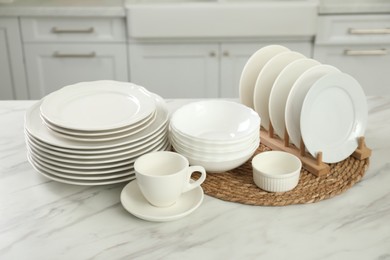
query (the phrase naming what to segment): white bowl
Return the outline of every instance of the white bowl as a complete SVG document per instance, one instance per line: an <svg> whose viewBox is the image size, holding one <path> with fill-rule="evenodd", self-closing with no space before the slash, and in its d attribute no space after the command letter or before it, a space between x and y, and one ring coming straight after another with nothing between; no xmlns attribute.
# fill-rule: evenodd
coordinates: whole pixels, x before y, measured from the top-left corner
<svg viewBox="0 0 390 260"><path fill-rule="evenodd" d="M299 158L292 154L286 152L278 151L269 151L257 154L252 160L253 174L253 178L256 185L260 188L267 191L274 192L283 192L288 191L294 189L297 185L299 181L300 173L302 164Z"/></svg>
<svg viewBox="0 0 390 260"><path fill-rule="evenodd" d="M186 156L189 161L191 165L199 165L203 166L206 170L206 171L210 173L223 172L231 170L240 166L246 162L253 154L256 150L256 149L249 153L241 156L241 157L235 159L231 159L226 161L214 161L202 160L194 158L190 156Z"/></svg>
<svg viewBox="0 0 390 260"><path fill-rule="evenodd" d="M169 131L169 137L175 141L180 145L192 151L199 152L210 152L221 153L232 152L242 150L252 145L254 142L259 143L260 141L260 136L259 131L254 132L249 138L237 143L221 143L213 144L201 142L194 139L191 139L180 135L174 131Z"/></svg>
<svg viewBox="0 0 390 260"><path fill-rule="evenodd" d="M201 160L214 161L225 161L235 159L241 157L246 154L251 153L252 151L257 149L259 145L259 141L254 142L250 144L246 147L242 149L235 151L226 152L202 151L204 152L195 151L182 145L171 138L170 140L172 145L176 150L192 157L193 158Z"/></svg>
<svg viewBox="0 0 390 260"><path fill-rule="evenodd" d="M191 138L215 142L222 141L222 142L239 140L246 137L259 129L260 123L260 118L254 110L239 103L222 100L208 100L206 101L194 102L183 106L174 112L171 118L171 126L178 134Z"/></svg>

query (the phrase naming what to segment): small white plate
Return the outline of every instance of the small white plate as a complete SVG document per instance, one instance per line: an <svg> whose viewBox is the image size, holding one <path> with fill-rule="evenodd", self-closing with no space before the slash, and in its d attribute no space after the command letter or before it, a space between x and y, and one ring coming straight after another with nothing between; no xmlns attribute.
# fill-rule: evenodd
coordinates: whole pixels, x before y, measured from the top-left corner
<svg viewBox="0 0 390 260"><path fill-rule="evenodd" d="M41 114L45 119L55 125L69 129L85 131L95 131L110 130L132 125L145 118L155 111L156 108L154 100L148 93L145 93L143 88L134 84L127 82L108 81L102 80L103 81L83 82L65 87L46 96L42 103L40 108Z"/></svg>
<svg viewBox="0 0 390 260"><path fill-rule="evenodd" d="M326 163L335 163L343 160L350 156L358 146L358 138L365 135L364 134L367 123L367 116L368 112L367 108L366 97L360 85L354 78L347 74L338 72L327 74L315 82L308 92L303 103L300 121L302 136L304 142L307 150L315 157L318 152L322 151L322 160Z"/></svg>
<svg viewBox="0 0 390 260"><path fill-rule="evenodd" d="M203 189L199 187L192 190L183 194L180 198L173 206L167 207L157 207L153 206L145 199L140 190L137 183L137 180L134 180L127 184L124 188L121 193L120 198L122 204L125 209L130 213L138 218L150 221L161 222L171 221L176 220L188 215L198 208L201 204L203 200L204 196Z"/></svg>
<svg viewBox="0 0 390 260"><path fill-rule="evenodd" d="M294 144L296 147L300 147L301 138L300 119L303 101L308 91L315 82L320 78L325 75L329 73L335 72L339 72L338 68L328 65L320 64L309 69L302 74L295 82L287 98L285 110L285 122L287 131L289 135L290 142Z"/></svg>
<svg viewBox="0 0 390 260"><path fill-rule="evenodd" d="M260 49L253 54L248 60L244 67L240 78L239 87L239 94L241 103L251 108L254 108L253 101L254 90L257 77L264 66L271 58L278 54L283 52L290 51L289 49L283 46L277 45L269 45Z"/></svg>
<svg viewBox="0 0 390 260"><path fill-rule="evenodd" d="M312 59L300 59L293 62L286 66L278 76L275 81L271 90L269 101L269 113L271 122L274 130L277 135L282 139L284 138L285 128L285 110L287 98L290 91L294 83L303 72L312 67L321 64L317 61Z"/></svg>
<svg viewBox="0 0 390 260"><path fill-rule="evenodd" d="M259 115L261 119L261 125L267 130L269 130L269 125L270 121L269 116L269 99L272 87L277 77L282 70L288 65L292 62L296 60L306 58L301 53L289 51L291 52L287 52L281 53L275 56L265 64L258 77L256 81L253 100L255 110Z"/></svg>

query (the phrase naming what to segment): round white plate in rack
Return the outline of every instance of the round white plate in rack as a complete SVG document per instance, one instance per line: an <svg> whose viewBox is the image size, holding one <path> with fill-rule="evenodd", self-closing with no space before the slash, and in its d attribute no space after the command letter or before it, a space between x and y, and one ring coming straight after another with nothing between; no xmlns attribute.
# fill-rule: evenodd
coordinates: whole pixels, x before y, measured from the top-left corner
<svg viewBox="0 0 390 260"><path fill-rule="evenodd" d="M265 64L258 77L256 81L253 99L254 106L255 110L259 115L261 119L261 125L267 130L269 130L270 117L269 116L269 99L272 87L276 79L279 74L285 67L291 63L296 60L306 58L301 53L289 51L291 52L287 52L281 53L275 56Z"/></svg>
<svg viewBox="0 0 390 260"><path fill-rule="evenodd" d="M204 196L203 189L200 187L194 189L188 192L184 193L174 205L169 207L157 207L153 206L145 199L140 190L137 183L137 180L133 180L125 186L121 193L120 198L122 204L125 209L130 213L138 218L150 221L161 222L171 221L179 219L188 215L197 209L201 204L203 200Z"/></svg>
<svg viewBox="0 0 390 260"><path fill-rule="evenodd" d="M245 105L251 108L254 108L253 101L254 90L257 77L264 66L268 61L276 55L280 53L290 51L289 49L283 46L277 45L269 45L260 49L253 54L248 60L243 69L240 79L239 86L239 90L240 102Z"/></svg>
<svg viewBox="0 0 390 260"><path fill-rule="evenodd" d="M321 64L317 61L312 59L300 59L291 63L285 67L276 79L271 90L269 101L269 111L270 119L275 133L282 139L284 138L285 128L285 110L287 98L290 91L294 83L303 72L312 67Z"/></svg>
<svg viewBox="0 0 390 260"><path fill-rule="evenodd" d="M317 152L322 152L322 160L326 163L335 163L343 160L350 156L358 146L358 138L364 136L365 129L367 124L367 118L368 112L367 108L366 97L359 83L352 77L345 73L329 73L315 82L308 92L304 100L302 107L300 122L303 140L308 151L316 158Z"/></svg>
<svg viewBox="0 0 390 260"><path fill-rule="evenodd" d="M154 99L141 87L131 83L126 82L106 81L96 81L92 82L83 82L68 86L52 93L45 97L40 107L41 115L48 121L53 124L64 128L85 131L94 131L111 130L132 125L147 117L154 112L156 108Z"/></svg>
<svg viewBox="0 0 390 260"><path fill-rule="evenodd" d="M290 142L294 144L296 147L300 147L301 137L300 120L302 105L306 95L308 91L315 82L320 78L325 75L329 73L336 72L340 72L337 68L330 65L319 64L307 70L297 79L293 85L287 98L285 110L285 122L287 131L289 135Z"/></svg>

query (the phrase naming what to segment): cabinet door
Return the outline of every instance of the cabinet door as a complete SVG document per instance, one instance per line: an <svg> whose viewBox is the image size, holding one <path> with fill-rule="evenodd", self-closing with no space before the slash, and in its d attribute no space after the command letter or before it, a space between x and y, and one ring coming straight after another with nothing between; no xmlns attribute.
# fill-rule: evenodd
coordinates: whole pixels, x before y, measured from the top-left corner
<svg viewBox="0 0 390 260"><path fill-rule="evenodd" d="M125 44L25 44L25 51L28 81L31 98L38 99L53 91L57 90L64 86L82 81L90 81L108 79L123 81L128 81L127 72L127 53Z"/></svg>
<svg viewBox="0 0 390 260"><path fill-rule="evenodd" d="M221 97L230 98L237 98L239 95L239 83L242 71L246 63L252 54L261 48L271 44L277 44L285 46L291 50L296 51L301 53L307 57L310 58L312 54L312 44L309 40L304 42L272 42L250 43L237 43L221 44L221 76L220 85L221 89L220 92Z"/></svg>
<svg viewBox="0 0 390 260"><path fill-rule="evenodd" d="M390 64L390 45L382 45L378 46L374 45L361 46L354 45L352 46L315 46L314 58L321 62L335 66L343 72L347 73L356 78L364 90L366 95L390 95L390 76L389 72Z"/></svg>
<svg viewBox="0 0 390 260"><path fill-rule="evenodd" d="M23 61L20 33L17 18L0 18L0 89L0 99L27 99L28 95L26 83L25 71Z"/></svg>
<svg viewBox="0 0 390 260"><path fill-rule="evenodd" d="M166 98L197 98L218 97L218 80L219 76L218 63L218 44L157 44L143 43L141 44L130 44L129 48L130 58L130 77L132 82L141 85L154 92Z"/></svg>

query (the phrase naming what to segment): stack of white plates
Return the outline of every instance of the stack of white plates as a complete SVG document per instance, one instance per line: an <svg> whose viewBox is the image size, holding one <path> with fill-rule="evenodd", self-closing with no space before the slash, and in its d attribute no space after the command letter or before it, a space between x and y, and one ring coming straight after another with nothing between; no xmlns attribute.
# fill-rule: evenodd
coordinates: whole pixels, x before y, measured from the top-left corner
<svg viewBox="0 0 390 260"><path fill-rule="evenodd" d="M170 149L167 127L168 123L168 111L164 100L157 95L149 92L144 88L130 83L110 81L96 81L94 82L84 82L68 86L50 94L30 108L27 112L25 118L25 135L28 151L28 158L33 167L40 173L50 179L65 183L81 185L102 185L128 181L135 178L133 163L141 155L153 151Z"/></svg>
<svg viewBox="0 0 390 260"><path fill-rule="evenodd" d="M323 64L315 60L306 58L301 54L278 45L269 45L257 51L250 57L243 70L240 82L240 99L242 103L254 109L260 115L262 127L268 131L271 124L275 132L282 140L288 132L289 141L298 148L303 140L307 150L316 158L318 152L322 152L322 160L327 163L335 163L343 160L352 154L358 145L358 137L363 136L367 122L367 109L366 98L361 86L352 76L342 72L334 66Z"/></svg>
<svg viewBox="0 0 390 260"><path fill-rule="evenodd" d="M192 165L201 165L209 172L220 172L230 170L239 166L248 160L254 153L259 146L260 138L259 132L260 124L260 118L256 112L249 108L241 104L234 102L219 100L210 100L191 103L180 108L172 114L170 125L170 138L173 148L178 152L187 157Z"/></svg>

